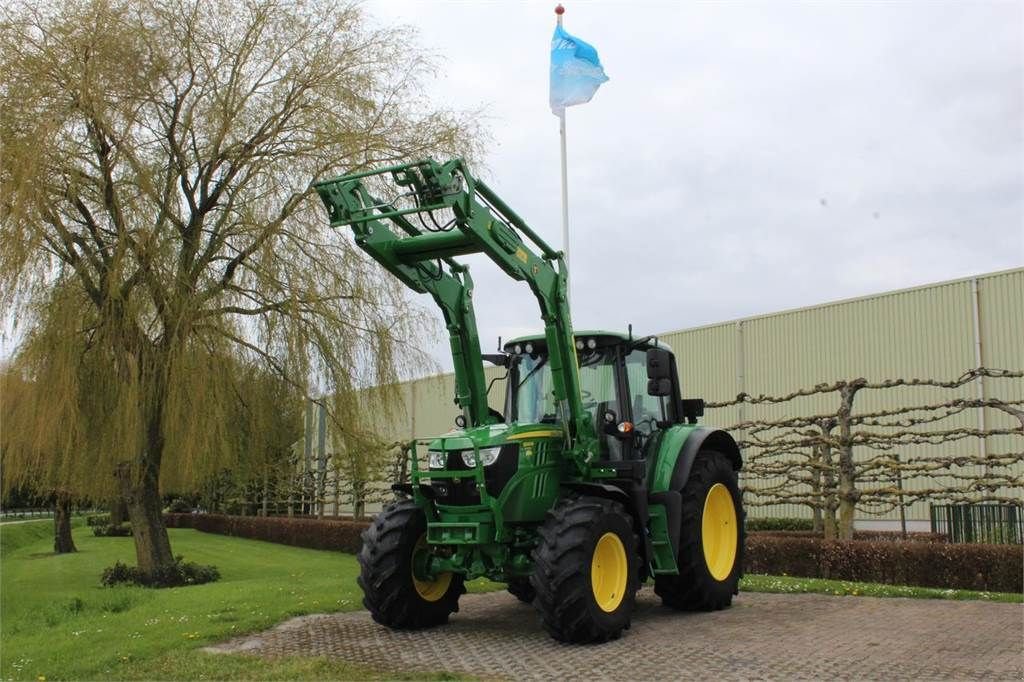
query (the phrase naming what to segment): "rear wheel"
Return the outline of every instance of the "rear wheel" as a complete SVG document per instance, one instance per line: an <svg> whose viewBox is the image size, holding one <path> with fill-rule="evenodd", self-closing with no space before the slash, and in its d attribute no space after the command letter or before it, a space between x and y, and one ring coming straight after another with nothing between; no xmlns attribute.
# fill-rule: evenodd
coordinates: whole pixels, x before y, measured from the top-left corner
<svg viewBox="0 0 1024 682"><path fill-rule="evenodd" d="M541 540L533 555L534 567L531 583L536 593L534 604L540 613L545 628L556 640L573 643L602 642L619 637L630 625L638 583L637 539L630 518L619 504L601 498L583 497L564 501L550 512L540 530Z"/></svg>
<svg viewBox="0 0 1024 682"><path fill-rule="evenodd" d="M391 505L376 516L373 523L363 534L363 545L358 557L361 570L358 582L364 593L363 603L375 621L392 628L401 629L417 629L447 623L450 614L458 610L458 599L465 591L461 574L442 573L432 577L417 574L417 569L423 566L431 549L426 541L426 519L422 510L411 500L404 500Z"/></svg>
<svg viewBox="0 0 1024 682"><path fill-rule="evenodd" d="M698 454L682 493L683 508L678 557L679 576L657 576L654 589L665 605L678 609L706 611L722 609L730 605L733 595L737 593L742 570L744 537L742 500L735 471L727 457L719 452L707 450Z"/></svg>

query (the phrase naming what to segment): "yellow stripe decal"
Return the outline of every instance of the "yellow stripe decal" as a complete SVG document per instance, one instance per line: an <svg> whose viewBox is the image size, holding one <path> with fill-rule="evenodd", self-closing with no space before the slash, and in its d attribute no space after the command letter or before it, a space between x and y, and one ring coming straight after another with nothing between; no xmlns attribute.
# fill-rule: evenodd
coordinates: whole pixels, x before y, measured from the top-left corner
<svg viewBox="0 0 1024 682"><path fill-rule="evenodd" d="M526 432L513 435L506 437L510 441L536 438L557 437L562 435L562 431L556 430L547 430L543 431Z"/></svg>

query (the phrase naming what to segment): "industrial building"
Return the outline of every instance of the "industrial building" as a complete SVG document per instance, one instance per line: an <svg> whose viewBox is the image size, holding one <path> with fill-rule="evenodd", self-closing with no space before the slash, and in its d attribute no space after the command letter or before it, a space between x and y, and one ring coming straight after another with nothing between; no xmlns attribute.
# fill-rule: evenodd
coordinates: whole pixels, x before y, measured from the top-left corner
<svg viewBox="0 0 1024 682"><path fill-rule="evenodd" d="M1009 270L664 333L658 337L674 349L685 397L702 397L709 404L733 401L739 394L781 396L826 383L864 378L872 382L901 379L954 380L975 367L1024 370L1024 268ZM450 430L458 413L453 403L453 375L443 374L406 382L399 387L400 404L378 429L385 442L429 437ZM911 385L885 390L864 391L857 399L856 411L860 413L939 403L962 398L969 400L997 399L1024 409L1024 378L983 378L953 389ZM985 438L971 437L935 445L908 446L904 448L927 447L932 457L937 453L953 457L1024 452L1024 437L1018 418L996 409L972 407L943 418L941 428L987 431L1000 428L1010 433ZM836 411L836 395L825 393L778 403L737 405L707 410L703 422L729 428L743 423ZM775 498L766 493L779 479L746 476L741 481L747 488L748 516L807 517L811 512L807 505L765 504ZM314 435L303 444L305 469L321 468L331 452L331 440L318 407L310 405L306 432ZM858 511L858 526L890 525L900 518L897 509ZM905 516L917 529L930 516L927 500L906 505ZM491 392L492 406L502 410L503 388L497 367L487 371L497 380ZM907 492L936 484L936 479L911 479L898 482ZM1004 495L1024 500L1024 492L1020 486L1000 491ZM1019 455L1012 467L1018 479L1024 472ZM864 447L857 457L870 456L873 452ZM743 429L735 428L736 439L744 438Z"/></svg>

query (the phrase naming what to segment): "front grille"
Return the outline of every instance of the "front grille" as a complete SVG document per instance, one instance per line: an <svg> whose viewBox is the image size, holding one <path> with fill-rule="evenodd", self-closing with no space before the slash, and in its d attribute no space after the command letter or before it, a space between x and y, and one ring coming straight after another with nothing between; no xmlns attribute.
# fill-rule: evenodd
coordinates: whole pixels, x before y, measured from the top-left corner
<svg viewBox="0 0 1024 682"><path fill-rule="evenodd" d="M496 498L518 469L518 444L505 444L501 448L497 461L492 465L484 467L484 476L487 493ZM480 497L474 480L467 478L456 483L454 479L440 479L432 483L438 504L469 505L480 504ZM472 471L463 461L461 451L453 451L448 454L447 469L451 471Z"/></svg>

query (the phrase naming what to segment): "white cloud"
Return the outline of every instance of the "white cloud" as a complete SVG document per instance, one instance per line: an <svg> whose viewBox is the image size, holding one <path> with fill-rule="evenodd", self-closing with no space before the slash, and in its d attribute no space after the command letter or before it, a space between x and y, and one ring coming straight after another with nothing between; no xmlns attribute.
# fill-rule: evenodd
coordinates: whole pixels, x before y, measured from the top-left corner
<svg viewBox="0 0 1024 682"><path fill-rule="evenodd" d="M1015 2L921 3L569 3L565 28L597 46L610 79L590 103L568 110L574 319L578 327L624 328L631 321L639 333L661 331L1017 266L1024 264L1024 5ZM421 43L445 57L445 75L433 85L437 100L468 108L486 104L494 140L484 174L497 192L556 247L560 244L558 130L547 106L548 45L554 22L553 3L377 2L366 5L379 21L417 25ZM480 258L473 258L477 315L485 345L541 324L529 292ZM448 367L446 344L436 352Z"/></svg>

